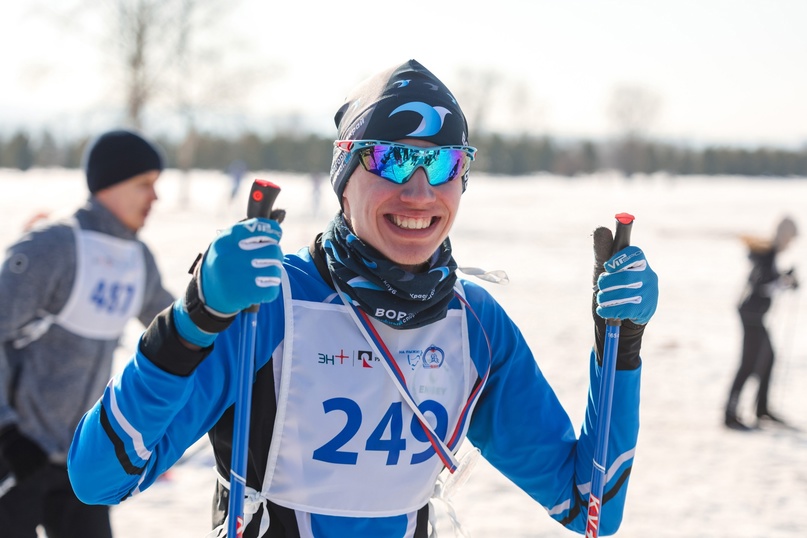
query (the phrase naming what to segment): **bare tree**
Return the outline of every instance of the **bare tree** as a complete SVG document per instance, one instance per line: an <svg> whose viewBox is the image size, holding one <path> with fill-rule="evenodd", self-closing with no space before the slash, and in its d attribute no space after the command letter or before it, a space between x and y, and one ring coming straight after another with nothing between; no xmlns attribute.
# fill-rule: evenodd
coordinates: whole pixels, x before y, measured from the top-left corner
<svg viewBox="0 0 807 538"><path fill-rule="evenodd" d="M455 95L462 105L471 130L480 133L485 132L491 105L493 101L492 97L501 79L501 75L497 72L489 69L483 70L466 69L460 71L458 78L460 82L454 86L458 87Z"/></svg>
<svg viewBox="0 0 807 538"><path fill-rule="evenodd" d="M659 95L645 87L633 85L623 85L613 89L607 111L609 118L620 135L626 137L641 137L647 133L656 119L661 107L661 99Z"/></svg>
<svg viewBox="0 0 807 538"><path fill-rule="evenodd" d="M184 172L179 203L184 206L188 203L189 183L188 171L194 166L200 130L199 119L203 110L237 109L240 102L262 78L276 74L280 70L262 61L257 61L251 51L256 50L243 34L228 28L227 15L233 13L239 0L72 0L40 8L42 12L49 13L60 29L76 32L82 40L101 46L107 67L99 76L113 83L116 99L125 115L124 124L140 130L153 119L166 131L181 138L176 157L176 166ZM218 115L207 114L213 130L222 121ZM261 66L260 72L253 66Z"/></svg>
<svg viewBox="0 0 807 538"><path fill-rule="evenodd" d="M39 13L47 15L62 30L75 33L81 40L100 47L106 65L99 77L111 82L125 115L125 123L134 128L143 128L148 113L160 109L160 121L180 119L185 125L195 109L222 103L232 104L249 93L249 86L275 70L264 62L255 61L250 52L253 48L246 37L228 28L227 15L235 11L239 0L72 0L55 5L49 3L38 8ZM257 72L253 65L261 65L262 73Z"/></svg>
<svg viewBox="0 0 807 538"><path fill-rule="evenodd" d="M162 104L175 109L187 120L193 108L203 103L203 95L220 94L228 78L222 68L222 55L214 52L197 36L203 31L208 37L223 33L220 24L224 13L236 5L226 0L117 0L112 3L101 3L115 10L116 29L109 37L123 70L127 116L128 121L135 127L142 127L145 108L151 104ZM204 76L213 69L218 69L218 77Z"/></svg>
<svg viewBox="0 0 807 538"><path fill-rule="evenodd" d="M153 24L156 13L142 1L130 6L121 1L117 6L119 11L118 26L119 45L128 76L126 103L127 117L132 126L142 128L141 116L143 107L148 101L153 91L153 80L157 80L155 74L150 74L150 56L147 47L150 42L150 33L156 30Z"/></svg>
<svg viewBox="0 0 807 538"><path fill-rule="evenodd" d="M546 112L544 106L535 99L534 91L527 82L520 80L508 84L509 92L503 99L509 106L510 113L508 118L509 130L522 135L534 135L545 129Z"/></svg>
<svg viewBox="0 0 807 538"><path fill-rule="evenodd" d="M653 161L652 148L646 138L661 109L661 97L650 89L641 86L631 85L624 85L616 88L612 92L607 112L609 118L617 133L617 138L614 149L614 164L628 175L643 171L649 171Z"/></svg>

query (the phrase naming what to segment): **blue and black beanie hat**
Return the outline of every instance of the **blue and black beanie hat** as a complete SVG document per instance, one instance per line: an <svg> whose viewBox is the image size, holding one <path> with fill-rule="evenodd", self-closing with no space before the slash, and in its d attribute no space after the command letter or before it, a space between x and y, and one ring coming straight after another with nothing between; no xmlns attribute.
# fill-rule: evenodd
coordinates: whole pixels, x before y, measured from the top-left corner
<svg viewBox="0 0 807 538"><path fill-rule="evenodd" d="M92 194L143 173L154 170L162 171L164 166L162 156L158 148L138 134L127 130L114 130L105 133L97 138L89 145L84 157L84 166L89 190Z"/></svg>
<svg viewBox="0 0 807 538"><path fill-rule="evenodd" d="M439 145L468 145L468 128L466 119L458 103L447 87L427 69L415 60L409 60L403 64L383 71L365 80L350 93L335 115L335 120L339 140L374 140L395 141L407 138L417 138ZM348 179L360 161L335 147L330 176L331 182L340 202ZM468 180L463 176L463 184Z"/></svg>

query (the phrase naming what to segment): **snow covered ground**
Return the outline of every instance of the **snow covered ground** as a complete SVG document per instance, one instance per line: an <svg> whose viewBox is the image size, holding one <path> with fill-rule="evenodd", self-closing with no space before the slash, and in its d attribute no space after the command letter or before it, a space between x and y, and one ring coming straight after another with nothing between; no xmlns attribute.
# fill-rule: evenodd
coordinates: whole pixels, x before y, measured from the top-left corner
<svg viewBox="0 0 807 538"><path fill-rule="evenodd" d="M800 430L769 427L747 434L722 428L723 403L738 361L741 334L735 307L748 267L739 233L771 234L780 216L791 214L807 236L807 180L651 176L631 179L608 175L571 179L548 176L510 178L473 175L452 238L458 264L508 271L511 282L506 286L485 284L519 323L546 374L576 425L582 421L586 394L588 348L592 342L589 305L592 258L590 233L598 225L612 226L614 213L626 211L636 215L632 242L644 249L660 280L660 308L647 329L643 345L644 367L641 433L620 537L788 538L807 536L807 330L807 295L802 290L778 297L768 318L778 355L772 389L772 407ZM157 187L161 197L142 235L154 250L168 288L179 294L184 288L190 263L218 229L242 216L250 181L245 181L234 206L228 203L228 177L212 172L192 173L188 179L169 169ZM211 455L203 439L165 478L143 494L111 509L116 538L200 538L207 534L214 477ZM456 512L472 538L572 537L537 505L482 460L464 488L455 497ZM0 246L4 247L18 236L26 220L41 210L67 213L86 198L81 173L71 170L0 171ZM304 176L267 172L258 176L273 180L283 188L277 205L287 208L283 244L287 252L307 244L338 207L326 182L318 212L311 206L312 183ZM794 266L807 281L807 240L802 236L779 260L782 267ZM118 356L120 364L131 353L141 329L135 322L128 329ZM750 414L753 381L744 393L743 410ZM441 537L452 536L446 517L441 517Z"/></svg>

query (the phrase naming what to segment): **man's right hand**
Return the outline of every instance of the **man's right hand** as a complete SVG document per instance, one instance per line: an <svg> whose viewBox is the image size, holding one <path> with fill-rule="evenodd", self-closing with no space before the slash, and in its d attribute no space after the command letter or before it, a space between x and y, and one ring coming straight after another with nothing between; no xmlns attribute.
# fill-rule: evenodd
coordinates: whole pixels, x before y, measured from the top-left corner
<svg viewBox="0 0 807 538"><path fill-rule="evenodd" d="M218 332L227 328L238 312L257 304L270 302L278 298L281 279L283 254L279 244L283 233L277 221L260 218L253 218L238 223L225 230L213 241L196 269L184 297L176 301L173 308L174 322L180 336L188 342L203 348L211 346Z"/></svg>

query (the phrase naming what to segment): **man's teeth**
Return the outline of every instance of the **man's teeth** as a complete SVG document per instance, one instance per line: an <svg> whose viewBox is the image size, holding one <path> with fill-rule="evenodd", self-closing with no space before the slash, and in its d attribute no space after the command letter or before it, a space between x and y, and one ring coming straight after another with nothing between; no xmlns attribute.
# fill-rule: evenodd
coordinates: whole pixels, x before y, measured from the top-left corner
<svg viewBox="0 0 807 538"><path fill-rule="evenodd" d="M416 218L393 215L393 221L396 226L406 229L423 229L429 227L431 223L431 217L422 217Z"/></svg>

